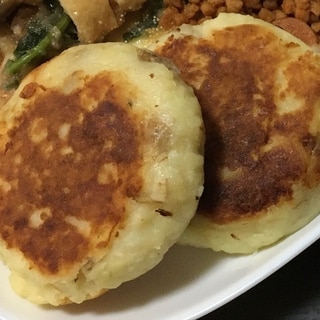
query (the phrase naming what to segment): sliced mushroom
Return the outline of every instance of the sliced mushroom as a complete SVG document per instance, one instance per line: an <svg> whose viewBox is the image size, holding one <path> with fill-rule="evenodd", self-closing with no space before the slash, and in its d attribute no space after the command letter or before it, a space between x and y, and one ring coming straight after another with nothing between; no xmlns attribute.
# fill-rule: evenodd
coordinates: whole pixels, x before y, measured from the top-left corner
<svg viewBox="0 0 320 320"><path fill-rule="evenodd" d="M89 1L85 0L80 0L76 1L72 0L60 0L61 5L73 21L77 29L78 35L80 42L87 43L102 41L107 34L112 30L120 26L124 21L125 12L138 10L146 0L127 1L129 0L93 0Z"/></svg>
<svg viewBox="0 0 320 320"><path fill-rule="evenodd" d="M127 12L130 11L134 11L140 9L142 5L145 1L146 0L114 0L122 10Z"/></svg>
<svg viewBox="0 0 320 320"><path fill-rule="evenodd" d="M8 13L12 10L18 5L24 1L22 0L0 0L0 17L1 19L7 16Z"/></svg>

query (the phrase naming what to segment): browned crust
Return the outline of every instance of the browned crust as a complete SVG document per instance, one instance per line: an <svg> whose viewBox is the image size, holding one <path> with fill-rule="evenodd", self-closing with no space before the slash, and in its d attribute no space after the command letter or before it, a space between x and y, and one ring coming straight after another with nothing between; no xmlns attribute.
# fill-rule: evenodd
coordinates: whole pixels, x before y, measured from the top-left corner
<svg viewBox="0 0 320 320"><path fill-rule="evenodd" d="M205 160L205 190L200 202L198 213L205 214L215 222L222 224L245 217L253 216L282 201L290 201L293 195L293 186L298 183L310 188L319 182L319 162L318 137L310 132L309 126L316 113L315 107L319 102L320 78L319 58L307 52L298 59L289 61L290 48L298 45L282 42L276 34L254 25L242 25L213 32L211 39L197 39L191 36L184 36L180 38L170 37L157 53L175 62L184 80L193 87L202 107L206 131ZM298 110L280 113L278 103L285 100L287 95L303 102ZM277 81L279 66L288 62L284 75L288 81L288 87L284 89L278 98L279 89Z"/></svg>
<svg viewBox="0 0 320 320"><path fill-rule="evenodd" d="M129 197L134 197L140 190L143 180L140 174L142 163L140 152L141 132L139 121L130 111L130 101L125 100L126 94L122 94L128 87L125 82L121 87L114 82L115 76L103 72L93 77L83 79L83 87L66 94L58 89L46 89L38 83L30 83L26 85L22 95L25 110L17 120L18 124L8 134L8 141L0 155L0 235L9 249L19 249L34 268L38 268L43 274L61 274L78 264L83 264L99 249L106 251L116 233L125 224L126 218L125 208ZM67 215L88 223L90 227L87 235L65 219ZM40 210L42 221L39 226L32 226L31 218L35 210ZM115 169L101 178L104 165L110 166ZM63 134L61 129L64 125L69 133ZM88 108L90 100L95 107Z"/></svg>

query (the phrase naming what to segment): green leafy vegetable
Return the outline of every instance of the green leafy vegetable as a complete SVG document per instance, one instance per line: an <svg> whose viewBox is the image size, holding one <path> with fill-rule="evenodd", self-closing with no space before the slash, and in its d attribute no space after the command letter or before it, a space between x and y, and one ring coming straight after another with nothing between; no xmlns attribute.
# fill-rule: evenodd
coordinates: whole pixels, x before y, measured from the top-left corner
<svg viewBox="0 0 320 320"><path fill-rule="evenodd" d="M7 82L7 86L10 87L16 86L26 74L33 68L56 54L64 48L68 38L65 33L67 29L71 24L71 19L63 10L59 4L56 1L46 2L49 13L44 15L43 13L31 18L27 28L27 32L25 36L19 40L18 44L13 54L14 58L6 62L5 70L9 76Z"/></svg>

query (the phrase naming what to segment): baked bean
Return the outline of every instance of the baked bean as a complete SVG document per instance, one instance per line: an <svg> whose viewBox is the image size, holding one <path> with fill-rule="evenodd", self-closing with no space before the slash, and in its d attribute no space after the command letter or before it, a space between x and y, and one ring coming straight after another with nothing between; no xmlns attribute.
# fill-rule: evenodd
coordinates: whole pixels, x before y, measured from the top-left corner
<svg viewBox="0 0 320 320"><path fill-rule="evenodd" d="M191 0L187 1L179 0L164 0L164 10L160 18L160 25L166 29L186 23L195 24L209 18L214 18L221 12L231 12L244 14L248 14L272 23L281 19L290 18L294 18L304 22L310 28L310 32L314 33L319 44L320 40L320 0Z"/></svg>

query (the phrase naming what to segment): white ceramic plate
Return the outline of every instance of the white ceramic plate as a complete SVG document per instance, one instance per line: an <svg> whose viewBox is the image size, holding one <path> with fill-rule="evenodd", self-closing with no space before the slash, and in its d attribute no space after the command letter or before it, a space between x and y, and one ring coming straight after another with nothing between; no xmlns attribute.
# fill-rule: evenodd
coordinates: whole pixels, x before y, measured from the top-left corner
<svg viewBox="0 0 320 320"><path fill-rule="evenodd" d="M143 319L162 320L191 320L196 319L214 310L235 298L266 278L292 259L313 243L320 238L320 215L315 220L299 231L275 245L258 253L247 256L235 256L187 247L175 246L169 251L164 260L154 269L140 278L122 285L120 288L110 291L100 298L78 305L72 305L61 308L49 308L37 307L18 297L12 291L8 282L9 271L0 264L0 320L57 320L79 320L84 319L96 320L100 319L109 320L139 320Z"/></svg>

